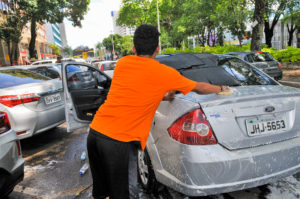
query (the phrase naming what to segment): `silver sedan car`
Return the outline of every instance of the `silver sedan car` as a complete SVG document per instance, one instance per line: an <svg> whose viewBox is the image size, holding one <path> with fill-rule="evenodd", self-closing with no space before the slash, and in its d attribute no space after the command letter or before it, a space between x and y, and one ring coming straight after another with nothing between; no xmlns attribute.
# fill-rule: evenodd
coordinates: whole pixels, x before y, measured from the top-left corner
<svg viewBox="0 0 300 199"><path fill-rule="evenodd" d="M234 191L254 187L272 182L300 171L300 122L300 93L299 89L283 86L257 68L238 58L230 56L190 53L170 54L157 56L157 60L178 70L183 76L199 82L206 82L218 85L229 85L233 92L231 95L212 94L204 95L199 95L193 92L184 95L177 93L174 100L161 102L155 114L146 147L145 152L139 151L138 168L140 180L144 188L149 192L153 191L157 182L169 187L188 196L202 196ZM68 131L88 124L88 121L77 113L85 113L80 103L83 96L87 103L88 95L79 95L81 91L65 90L66 104L66 114ZM95 97L95 93L99 93L99 98L104 99L107 93L94 90L83 91L91 97ZM89 100L90 105L96 104L96 100ZM69 83L64 81L64 88ZM109 88L101 87L101 90ZM102 101L96 105L101 105Z"/></svg>
<svg viewBox="0 0 300 199"><path fill-rule="evenodd" d="M40 133L55 127L61 124L65 121L63 96L62 85L61 81L57 79L51 79L49 78L30 71L12 67L0 67L0 110L7 113L12 128L21 139L33 136L32 135Z"/></svg>
<svg viewBox="0 0 300 199"><path fill-rule="evenodd" d="M20 142L15 132L11 129L9 120L6 112L0 111L0 198L5 198L14 188L16 184L23 180L24 176L24 161L22 157L21 147L20 146Z"/></svg>

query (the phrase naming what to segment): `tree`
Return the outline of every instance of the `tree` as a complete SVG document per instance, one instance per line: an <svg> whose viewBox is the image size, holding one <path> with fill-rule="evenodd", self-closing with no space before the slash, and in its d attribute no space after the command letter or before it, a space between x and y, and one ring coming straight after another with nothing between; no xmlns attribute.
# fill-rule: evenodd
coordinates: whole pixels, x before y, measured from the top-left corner
<svg viewBox="0 0 300 199"><path fill-rule="evenodd" d="M119 15L117 19L117 24L120 25L125 25L129 27L133 27L138 26L142 24L150 24L154 25L156 22L156 5L154 1L144 0L123 0L122 2L122 6L119 12Z"/></svg>
<svg viewBox="0 0 300 199"><path fill-rule="evenodd" d="M37 23L42 24L46 21L53 23L61 23L65 16L72 21L74 26L81 26L81 21L83 18L84 14L86 14L90 0L23 0L18 3L19 8L23 11L23 14L26 19L30 21L31 25L31 39L29 45L29 51L30 57L34 57L35 53L35 45L36 39Z"/></svg>
<svg viewBox="0 0 300 199"><path fill-rule="evenodd" d="M254 51L260 51L262 47L262 38L264 22L264 18L266 2L268 0L255 0L255 6L253 19L254 25L252 33L251 46L251 50Z"/></svg>
<svg viewBox="0 0 300 199"><path fill-rule="evenodd" d="M218 20L222 22L227 29L235 36L238 38L240 46L242 46L242 41L245 36L246 28L246 24L245 24L249 15L248 4L247 0L229 0L225 1L220 1L216 12L219 16L218 15Z"/></svg>
<svg viewBox="0 0 300 199"><path fill-rule="evenodd" d="M132 50L133 44L133 37L128 35L123 37L122 36L121 43L121 54L125 56L128 55L133 54L133 48Z"/></svg>
<svg viewBox="0 0 300 199"><path fill-rule="evenodd" d="M297 2L292 1L288 3L287 8L287 9L282 20L283 23L286 24L288 31L289 35L288 46L292 46L293 35L296 29L300 29L300 2L297 1Z"/></svg>
<svg viewBox="0 0 300 199"><path fill-rule="evenodd" d="M103 39L102 44L105 48L111 52L114 50L115 52L120 53L121 51L122 36L118 34L112 34L110 35L106 38Z"/></svg>
<svg viewBox="0 0 300 199"><path fill-rule="evenodd" d="M73 51L71 47L69 46L67 46L63 48L63 52L65 56L66 55L70 57L74 56L73 55Z"/></svg>
<svg viewBox="0 0 300 199"><path fill-rule="evenodd" d="M281 16L284 12L286 8L289 1L299 1L297 0L265 0L265 5L266 13L264 29L265 34L266 44L269 46L267 47L272 47L272 40L274 29L279 20ZM272 22L269 21L272 19Z"/></svg>
<svg viewBox="0 0 300 199"><path fill-rule="evenodd" d="M55 44L49 44L50 48L52 49L52 53L56 55L61 55L61 49L59 48L60 47Z"/></svg>
<svg viewBox="0 0 300 199"><path fill-rule="evenodd" d="M0 25L0 39L4 40L7 46L8 50L9 60L10 58L10 63L12 66L14 61L18 60L19 54L18 44L21 40L21 36L23 28L24 27L26 23L26 19L22 16L21 12L16 6L17 1L13 2L15 3L10 2L6 2L6 4L9 8L9 12L7 16L3 17L3 21Z"/></svg>

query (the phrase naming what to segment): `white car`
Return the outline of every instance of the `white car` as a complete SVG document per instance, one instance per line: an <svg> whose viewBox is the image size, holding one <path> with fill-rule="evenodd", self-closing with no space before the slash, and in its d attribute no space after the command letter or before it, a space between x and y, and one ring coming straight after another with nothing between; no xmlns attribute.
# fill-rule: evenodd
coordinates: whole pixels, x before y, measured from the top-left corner
<svg viewBox="0 0 300 199"><path fill-rule="evenodd" d="M63 95L62 82L58 79L51 79L45 76L30 71L25 69L21 69L17 67L0 67L0 111L7 113L11 127L16 133L20 139L27 138L55 127L61 124L65 121Z"/></svg>
<svg viewBox="0 0 300 199"><path fill-rule="evenodd" d="M43 60L32 62L31 66L32 65L38 65L49 64L56 63L57 60L53 59L49 60L51 59L47 60Z"/></svg>

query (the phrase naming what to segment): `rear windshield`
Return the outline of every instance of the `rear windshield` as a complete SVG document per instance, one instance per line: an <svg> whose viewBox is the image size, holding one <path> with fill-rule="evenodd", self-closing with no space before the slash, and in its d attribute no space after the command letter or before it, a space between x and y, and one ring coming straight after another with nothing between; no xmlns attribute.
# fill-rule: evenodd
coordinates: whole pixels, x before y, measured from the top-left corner
<svg viewBox="0 0 300 199"><path fill-rule="evenodd" d="M190 68L182 70L179 69L179 72L184 76L195 81L201 82L205 82L217 85L239 86L246 85L277 85L277 83L273 80L257 69L248 64L241 60L236 58L227 58L220 61L218 66L206 66Z"/></svg>
<svg viewBox="0 0 300 199"><path fill-rule="evenodd" d="M29 70L42 75L48 77L52 79L55 79L60 77L59 72L58 72L52 67L38 67L40 68L29 69Z"/></svg>
<svg viewBox="0 0 300 199"><path fill-rule="evenodd" d="M5 88L12 87L24 84L35 83L44 82L42 81L50 80L50 78L25 70L19 69L8 69L6 70L0 70L0 89Z"/></svg>
<svg viewBox="0 0 300 199"><path fill-rule="evenodd" d="M247 55L247 57L250 63L251 62L259 62L270 61L274 61L274 60L270 54L266 53L259 53L255 54L251 54Z"/></svg>
<svg viewBox="0 0 300 199"><path fill-rule="evenodd" d="M257 54L264 58L265 61L275 61L275 60L269 53L265 52L262 52Z"/></svg>
<svg viewBox="0 0 300 199"><path fill-rule="evenodd" d="M116 63L112 62L114 63L105 63L103 64L104 70L114 70Z"/></svg>

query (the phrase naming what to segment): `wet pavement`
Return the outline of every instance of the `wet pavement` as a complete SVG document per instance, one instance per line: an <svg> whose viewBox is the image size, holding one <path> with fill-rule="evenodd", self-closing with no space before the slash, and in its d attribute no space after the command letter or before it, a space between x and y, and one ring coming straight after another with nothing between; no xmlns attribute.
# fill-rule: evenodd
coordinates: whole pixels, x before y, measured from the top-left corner
<svg viewBox="0 0 300 199"><path fill-rule="evenodd" d="M86 150L86 145L87 129L78 130L71 133L66 133L65 123L63 125L51 130L28 139L22 140L21 143L23 152L23 156L25 160L25 177L23 181L19 183L11 194L7 199L53 199L57 198L62 199L80 199L91 198L91 175L89 170L83 175L78 174L80 169L84 163L80 158L82 152ZM193 197L193 199L282 199L300 199L300 174L285 178L275 183L251 189L212 196L202 197ZM188 199L189 197L184 196L163 186L160 186L158 192L150 194L141 193L139 198L148 199Z"/></svg>

